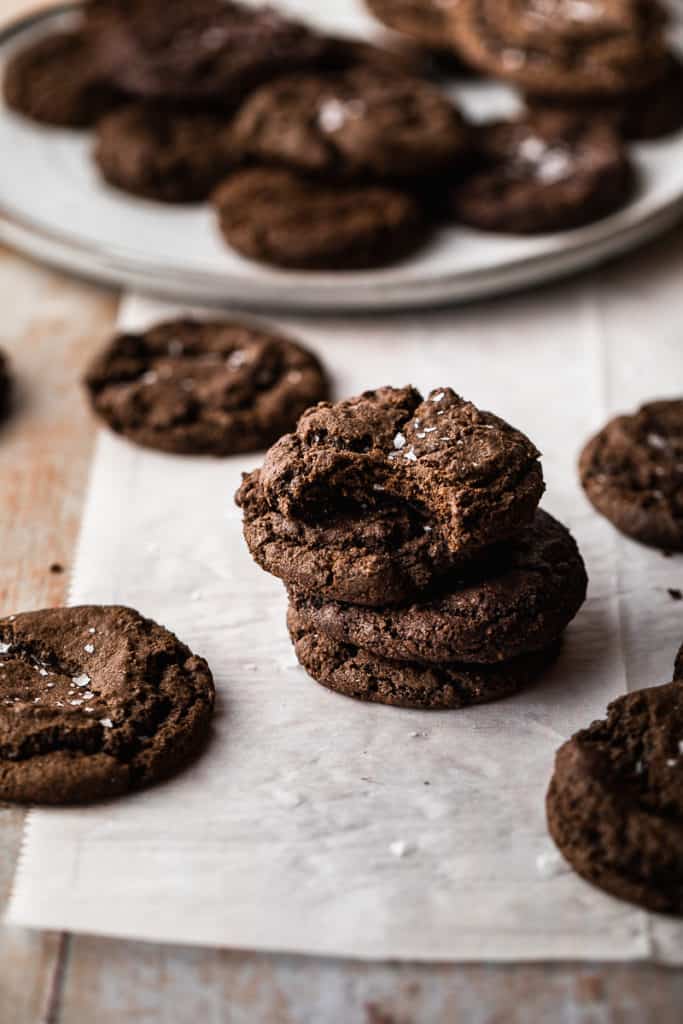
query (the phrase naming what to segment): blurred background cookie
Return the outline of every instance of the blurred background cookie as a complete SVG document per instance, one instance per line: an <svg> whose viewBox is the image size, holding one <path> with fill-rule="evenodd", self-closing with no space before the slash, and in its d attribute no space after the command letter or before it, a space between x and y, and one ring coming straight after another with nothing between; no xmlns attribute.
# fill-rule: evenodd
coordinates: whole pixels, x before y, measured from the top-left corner
<svg viewBox="0 0 683 1024"><path fill-rule="evenodd" d="M632 414L616 416L587 443L580 456L579 471L582 485L591 504L623 533L642 543L669 550L683 550L683 398L650 402Z"/></svg>
<svg viewBox="0 0 683 1024"><path fill-rule="evenodd" d="M214 321L201 322L183 319L160 324L141 334L118 334L91 366L84 380L94 412L112 429L136 443L164 451L185 454L227 455L264 448L295 425L300 414L309 406L326 397L327 387L324 371L315 356L299 344L276 333L246 323Z"/></svg>
<svg viewBox="0 0 683 1024"><path fill-rule="evenodd" d="M631 198L636 177L627 153L616 134L608 124L563 114L546 112L540 116L484 125L478 129L476 148L480 166L450 191L450 209L455 220L489 231L524 234L566 230L594 221L620 208Z"/></svg>

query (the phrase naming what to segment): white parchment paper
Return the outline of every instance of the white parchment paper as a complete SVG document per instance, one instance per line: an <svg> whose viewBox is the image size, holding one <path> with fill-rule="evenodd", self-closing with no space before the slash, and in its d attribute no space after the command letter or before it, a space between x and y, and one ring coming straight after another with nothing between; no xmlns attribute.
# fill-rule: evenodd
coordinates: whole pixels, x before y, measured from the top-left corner
<svg viewBox="0 0 683 1024"><path fill-rule="evenodd" d="M201 760L168 784L114 802L82 809L32 810L8 916L15 924L175 942L372 958L454 959L647 958L683 963L683 927L612 899L575 877L553 853L544 820L544 795L558 744L603 712L607 702L626 689L667 681L683 629L683 608L666 591L682 584L682 563L622 539L590 509L577 484L575 461L581 442L614 410L679 391L683 380L680 321L683 239L622 265L552 290L465 309L395 318L280 321L317 351L329 366L338 397L375 385L413 383L422 389L448 384L527 431L543 451L548 492L543 505L570 525L581 545L590 574L589 600L569 631L560 662L527 694L469 711L428 713L364 705L326 691L298 669L285 630L285 595L280 583L257 568L246 551L232 497L242 472L259 463L259 456L218 460L171 457L141 450L102 431L96 449L71 602L129 603L173 629L212 664L219 696L214 738ZM122 307L122 324L140 327L173 311L133 297Z"/></svg>

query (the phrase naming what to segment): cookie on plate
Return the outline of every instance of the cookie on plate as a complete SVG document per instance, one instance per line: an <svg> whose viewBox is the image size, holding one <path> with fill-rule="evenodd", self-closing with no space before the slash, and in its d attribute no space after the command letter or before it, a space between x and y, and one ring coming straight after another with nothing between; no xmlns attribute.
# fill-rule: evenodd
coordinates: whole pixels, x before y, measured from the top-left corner
<svg viewBox="0 0 683 1024"><path fill-rule="evenodd" d="M212 101L224 108L234 109L251 89L279 74L319 63L326 54L326 40L297 21L284 17L271 7L255 7L226 0L92 0L88 7L88 23L99 56L113 78L129 93L148 99Z"/></svg>
<svg viewBox="0 0 683 1024"><path fill-rule="evenodd" d="M477 409L447 388L433 391L425 401L416 389L384 387L335 404L321 403L301 416L295 432L282 437L268 452L260 472L247 477L235 500L245 509L245 536L255 558L263 567L294 585L337 600L373 605L395 603L408 599L439 575L497 541L506 539L532 520L544 488L538 451L524 435L494 415ZM339 564L332 564L334 550L341 552ZM308 566L305 573L297 571L296 564ZM368 558L358 559L358 547Z"/></svg>
<svg viewBox="0 0 683 1024"><path fill-rule="evenodd" d="M311 180L285 169L258 167L237 171L218 188L212 197L221 229L227 243L247 258L285 268L305 270L355 270L384 266L406 258L420 249L429 233L418 203L409 193L392 187L359 184L342 186Z"/></svg>
<svg viewBox="0 0 683 1024"><path fill-rule="evenodd" d="M531 685L555 659L559 651L559 642L545 650L521 656L511 661L482 665L472 664L452 664L426 665L397 660L390 660L309 629L302 624L295 610L290 606L288 613L288 627L298 660L312 678L333 691L359 700L415 709L456 709L503 698Z"/></svg>
<svg viewBox="0 0 683 1024"><path fill-rule="evenodd" d="M605 120L626 140L646 140L659 138L677 132L683 128L683 63L671 53L657 79L644 88L610 98L602 97L598 99L590 96L577 99L570 97L527 97L527 105L533 114L560 109L581 117L598 118Z"/></svg>
<svg viewBox="0 0 683 1024"><path fill-rule="evenodd" d="M457 221L488 231L523 234L531 234L566 230L590 223L614 212L628 202L634 190L635 174L628 155L619 138L608 124L558 112L483 125L478 132L479 167L450 190L450 212Z"/></svg>
<svg viewBox="0 0 683 1024"><path fill-rule="evenodd" d="M623 533L642 543L669 550L683 550L683 398L650 402L633 414L616 416L587 443L580 456L579 472L582 485L593 506Z"/></svg>
<svg viewBox="0 0 683 1024"><path fill-rule="evenodd" d="M128 105L109 114L98 122L95 136L94 159L105 180L118 189L153 200L171 203L191 203L206 199L219 182L242 162L242 156L233 136L230 121L223 117L209 113L193 112L161 105L136 103Z"/></svg>
<svg viewBox="0 0 683 1024"><path fill-rule="evenodd" d="M383 46L368 42L360 38L334 35L326 37L326 52L321 71L328 73L345 72L358 67L368 68L382 73L398 75L409 75L421 77L430 71L429 63L421 52L407 47Z"/></svg>
<svg viewBox="0 0 683 1024"><path fill-rule="evenodd" d="M639 0L562 0L548 4L537 0L459 0L448 10L449 30L456 45L472 64L493 76L506 80L527 92L542 95L613 95L644 86L657 77L666 59L662 32L664 20L661 8L654 2Z"/></svg>
<svg viewBox="0 0 683 1024"><path fill-rule="evenodd" d="M573 538L563 525L539 509L532 524L522 529L514 539L495 548L444 579L418 601L398 607L366 607L327 600L314 592L290 588L290 603L303 627L384 658L431 664L456 662L486 664L505 661L549 647L569 624L585 599L587 580L584 564Z"/></svg>
<svg viewBox="0 0 683 1024"><path fill-rule="evenodd" d="M283 164L303 173L321 176L328 180L356 178L386 180L415 179L439 174L456 166L469 149L469 130L455 105L434 85L409 76L392 74L369 67L358 67L339 75L297 75L282 77L263 86L248 98L235 119L234 132L239 143L257 160Z"/></svg>
<svg viewBox="0 0 683 1024"><path fill-rule="evenodd" d="M584 879L617 897L653 911L683 914L683 684L672 683L623 695L608 706L608 717L575 734L557 753L555 771L546 797L549 831L566 859Z"/></svg>
<svg viewBox="0 0 683 1024"><path fill-rule="evenodd" d="M201 322L184 319L162 323L144 332L119 334L94 361L84 380L94 412L118 433L139 444L167 452L221 456L265 448L295 424L301 412L325 396L327 389L324 371L314 355L295 342L266 329L245 323L215 321Z"/></svg>
<svg viewBox="0 0 683 1024"><path fill-rule="evenodd" d="M3 86L5 101L11 109L33 120L50 125L79 128L89 126L104 114L124 101L123 94L109 82L94 57L86 35L78 31L55 33L44 37L17 52L10 57L4 72Z"/></svg>
<svg viewBox="0 0 683 1024"><path fill-rule="evenodd" d="M204 659L196 656L169 631L126 607L83 606L36 611L0 619L0 800L49 804L78 803L115 796L166 778L188 763L208 737L215 695L211 673Z"/></svg>

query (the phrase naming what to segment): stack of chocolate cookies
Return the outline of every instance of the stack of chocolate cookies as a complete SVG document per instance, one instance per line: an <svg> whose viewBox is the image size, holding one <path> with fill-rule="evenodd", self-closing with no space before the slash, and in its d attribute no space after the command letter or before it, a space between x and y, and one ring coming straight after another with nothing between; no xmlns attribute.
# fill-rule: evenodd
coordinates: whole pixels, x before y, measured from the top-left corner
<svg viewBox="0 0 683 1024"><path fill-rule="evenodd" d="M244 537L257 564L285 581L289 595L288 625L298 659L313 678L329 688L359 699L415 708L457 708L506 696L529 684L557 656L561 634L584 601L587 579L581 555L567 528L537 507L545 487L538 452L529 439L497 416L481 411L448 388L432 391L426 400L414 389L385 387L336 404L320 403L303 414L294 433L285 435L270 449L261 468L245 476L235 499L244 512Z"/></svg>

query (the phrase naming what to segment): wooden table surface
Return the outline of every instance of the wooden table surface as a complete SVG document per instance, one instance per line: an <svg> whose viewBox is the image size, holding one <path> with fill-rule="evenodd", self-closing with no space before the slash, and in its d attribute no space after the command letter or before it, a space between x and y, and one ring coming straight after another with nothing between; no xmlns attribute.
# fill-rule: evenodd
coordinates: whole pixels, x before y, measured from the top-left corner
<svg viewBox="0 0 683 1024"><path fill-rule="evenodd" d="M471 965L368 964L346 961L186 948L2 928L0 932L0 1024L135 1024L200 1022L204 1024L413 1024L440 1022L475 1024L607 1024L679 1023L683 1018L683 972L635 964ZM0 346L10 353L19 384L16 413L0 435L0 479L3 483L0 522L0 615L64 602L95 431L78 386L84 362L113 327L118 295L42 268L0 247ZM24 811L0 803L0 913L5 907L20 846ZM0 0L0 16L7 19L30 6L23 0Z"/></svg>

